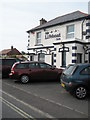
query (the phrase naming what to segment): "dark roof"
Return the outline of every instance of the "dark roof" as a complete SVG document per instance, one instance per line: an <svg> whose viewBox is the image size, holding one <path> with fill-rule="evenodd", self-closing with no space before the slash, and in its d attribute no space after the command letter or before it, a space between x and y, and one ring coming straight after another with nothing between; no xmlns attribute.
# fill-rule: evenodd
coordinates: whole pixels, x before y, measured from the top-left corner
<svg viewBox="0 0 90 120"><path fill-rule="evenodd" d="M54 26L60 24L64 24L65 23L74 21L83 19L87 17L89 15L80 11L76 11L62 16L60 16L58 17L49 21L42 25L40 25L32 29L27 31L27 33L37 30L49 27Z"/></svg>
<svg viewBox="0 0 90 120"><path fill-rule="evenodd" d="M9 49L5 49L1 51L0 52L1 55L21 55L21 53L15 48L11 49L13 50Z"/></svg>

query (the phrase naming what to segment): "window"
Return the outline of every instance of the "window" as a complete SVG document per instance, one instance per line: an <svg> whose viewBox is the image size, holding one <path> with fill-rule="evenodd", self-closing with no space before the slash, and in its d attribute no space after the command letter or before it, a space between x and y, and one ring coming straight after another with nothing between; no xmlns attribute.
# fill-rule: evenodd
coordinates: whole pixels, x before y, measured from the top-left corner
<svg viewBox="0 0 90 120"><path fill-rule="evenodd" d="M35 68L35 63L30 63L29 66L29 68Z"/></svg>
<svg viewBox="0 0 90 120"><path fill-rule="evenodd" d="M37 69L35 68L39 68L39 67L38 63L30 63L29 66L29 68L33 69L33 68Z"/></svg>
<svg viewBox="0 0 90 120"><path fill-rule="evenodd" d="M29 67L29 65L27 64L21 63L23 64L18 64L16 65L16 69L24 69Z"/></svg>
<svg viewBox="0 0 90 120"><path fill-rule="evenodd" d="M44 62L45 60L45 54L43 53L39 53L38 56L38 61L40 61Z"/></svg>
<svg viewBox="0 0 90 120"><path fill-rule="evenodd" d="M81 74L86 75L90 75L90 66L81 71Z"/></svg>
<svg viewBox="0 0 90 120"><path fill-rule="evenodd" d="M34 61L34 56L32 54L30 57L30 61Z"/></svg>
<svg viewBox="0 0 90 120"><path fill-rule="evenodd" d="M38 32L36 36L36 44L40 44L41 42L41 32Z"/></svg>
<svg viewBox="0 0 90 120"><path fill-rule="evenodd" d="M40 65L40 68L51 68L51 66L47 64L43 63L38 64Z"/></svg>
<svg viewBox="0 0 90 120"><path fill-rule="evenodd" d="M82 54L78 53L77 54L77 63L82 63Z"/></svg>
<svg viewBox="0 0 90 120"><path fill-rule="evenodd" d="M63 74L68 75L72 75L76 69L77 67L73 65L69 65L64 71Z"/></svg>
<svg viewBox="0 0 90 120"><path fill-rule="evenodd" d="M66 37L67 39L72 38L74 38L74 25L71 25L67 26L67 32Z"/></svg>

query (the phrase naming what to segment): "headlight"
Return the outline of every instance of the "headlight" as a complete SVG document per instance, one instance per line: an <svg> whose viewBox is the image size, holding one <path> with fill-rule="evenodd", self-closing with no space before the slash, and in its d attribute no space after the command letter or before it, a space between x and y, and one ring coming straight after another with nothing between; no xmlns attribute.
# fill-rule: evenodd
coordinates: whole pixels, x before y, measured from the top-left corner
<svg viewBox="0 0 90 120"><path fill-rule="evenodd" d="M72 86L72 82L67 83L70 85L68 86Z"/></svg>

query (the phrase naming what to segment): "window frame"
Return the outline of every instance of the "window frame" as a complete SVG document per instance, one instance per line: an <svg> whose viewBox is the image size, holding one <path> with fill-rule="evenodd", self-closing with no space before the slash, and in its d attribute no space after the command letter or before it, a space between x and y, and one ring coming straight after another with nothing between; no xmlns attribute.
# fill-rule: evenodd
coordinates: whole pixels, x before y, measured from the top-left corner
<svg viewBox="0 0 90 120"><path fill-rule="evenodd" d="M37 32L36 35L36 45L41 44L41 32ZM40 37L38 37L39 35L37 34L40 34Z"/></svg>
<svg viewBox="0 0 90 120"><path fill-rule="evenodd" d="M75 32L75 25L73 24L69 25L67 25L66 28L66 39L70 39L74 38ZM73 26L73 31L72 32L68 32L68 27L70 27Z"/></svg>

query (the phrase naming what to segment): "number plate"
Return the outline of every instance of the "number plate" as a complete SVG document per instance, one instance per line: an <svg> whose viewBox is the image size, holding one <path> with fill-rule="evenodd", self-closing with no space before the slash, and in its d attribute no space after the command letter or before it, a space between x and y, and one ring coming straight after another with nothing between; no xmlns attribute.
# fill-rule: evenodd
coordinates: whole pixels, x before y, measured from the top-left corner
<svg viewBox="0 0 90 120"><path fill-rule="evenodd" d="M62 87L66 87L65 86L62 82L61 85Z"/></svg>

